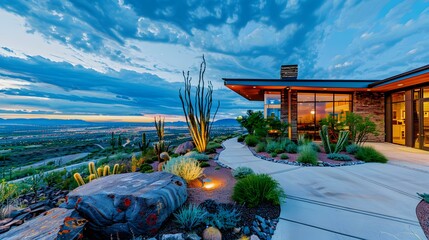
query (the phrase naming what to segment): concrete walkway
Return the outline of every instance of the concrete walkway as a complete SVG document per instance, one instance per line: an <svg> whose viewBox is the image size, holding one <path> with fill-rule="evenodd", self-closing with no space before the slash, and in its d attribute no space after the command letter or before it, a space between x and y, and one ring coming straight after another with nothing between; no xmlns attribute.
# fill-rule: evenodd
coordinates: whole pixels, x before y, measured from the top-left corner
<svg viewBox="0 0 429 240"><path fill-rule="evenodd" d="M407 162L401 162L399 158L388 164L369 163L355 166L331 168L327 167L299 167L265 161L253 156L247 147L237 142L235 138L224 142L225 150L219 155L219 160L233 168L244 166L250 167L256 172L269 174L279 182L288 196L285 203L281 204L281 216L273 240L337 239L364 239L391 240L426 239L416 218L415 208L419 200L415 192L429 192L429 169L427 172L425 162L415 161L409 167ZM392 149L388 149L393 156L398 156ZM403 154L401 149L394 148L399 153ZM405 154L405 159L413 159Z"/></svg>

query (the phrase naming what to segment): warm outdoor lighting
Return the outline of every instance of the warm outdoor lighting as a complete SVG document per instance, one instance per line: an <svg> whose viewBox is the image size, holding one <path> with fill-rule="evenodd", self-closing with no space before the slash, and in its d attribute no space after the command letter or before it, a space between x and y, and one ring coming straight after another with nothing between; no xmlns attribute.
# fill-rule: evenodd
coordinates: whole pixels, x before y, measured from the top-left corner
<svg viewBox="0 0 429 240"><path fill-rule="evenodd" d="M203 188L206 190L212 190L217 188L219 184L216 183L218 182L211 180L213 179L208 178L204 178L206 179L203 179Z"/></svg>
<svg viewBox="0 0 429 240"><path fill-rule="evenodd" d="M314 112L316 111L312 110L309 112L313 115L316 113Z"/></svg>
<svg viewBox="0 0 429 240"><path fill-rule="evenodd" d="M405 84L399 83L401 84L397 84L397 86L403 86Z"/></svg>
<svg viewBox="0 0 429 240"><path fill-rule="evenodd" d="M204 186L203 187L208 190L215 188L216 185L213 183L207 183L209 184L204 184Z"/></svg>

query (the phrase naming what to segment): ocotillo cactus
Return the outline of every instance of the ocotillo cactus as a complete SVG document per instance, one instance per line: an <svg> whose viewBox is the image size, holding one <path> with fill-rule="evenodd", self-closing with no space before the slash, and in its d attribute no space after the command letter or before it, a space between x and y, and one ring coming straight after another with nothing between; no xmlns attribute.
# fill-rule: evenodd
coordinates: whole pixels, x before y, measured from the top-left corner
<svg viewBox="0 0 429 240"><path fill-rule="evenodd" d="M79 173L76 173L72 176L74 176L74 178L80 187L81 186L85 184L85 183L83 179Z"/></svg>

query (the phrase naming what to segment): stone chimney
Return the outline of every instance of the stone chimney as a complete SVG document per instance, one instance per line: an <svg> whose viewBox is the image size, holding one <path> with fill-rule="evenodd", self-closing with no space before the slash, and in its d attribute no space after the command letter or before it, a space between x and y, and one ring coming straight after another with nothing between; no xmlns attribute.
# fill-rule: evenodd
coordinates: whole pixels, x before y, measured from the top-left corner
<svg viewBox="0 0 429 240"><path fill-rule="evenodd" d="M298 73L298 65L282 65L281 68L280 78L283 79L297 79Z"/></svg>

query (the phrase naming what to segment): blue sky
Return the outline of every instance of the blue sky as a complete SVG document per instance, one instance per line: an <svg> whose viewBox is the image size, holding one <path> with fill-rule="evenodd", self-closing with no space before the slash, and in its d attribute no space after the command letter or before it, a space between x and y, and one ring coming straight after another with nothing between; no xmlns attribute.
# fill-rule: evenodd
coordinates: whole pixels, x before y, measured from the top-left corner
<svg viewBox="0 0 429 240"><path fill-rule="evenodd" d="M206 55L207 65L206 80L212 81L215 89L215 100L221 100L219 118L234 118L249 109L262 108L262 103L249 102L223 86L222 77L257 78L278 78L281 64L299 64L299 78L345 79L382 79L429 63L429 1L360 1L242 0L214 1L192 0L123 0L37 1L15 0L0 2L0 117L39 116L55 117L72 115L75 119L84 116L141 116L150 117L156 114L168 115L177 120L183 114L178 96L178 90L183 84L182 70L189 71L196 81L202 54Z"/></svg>

